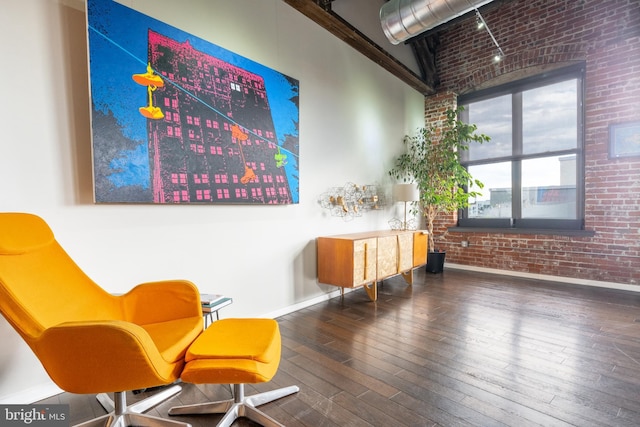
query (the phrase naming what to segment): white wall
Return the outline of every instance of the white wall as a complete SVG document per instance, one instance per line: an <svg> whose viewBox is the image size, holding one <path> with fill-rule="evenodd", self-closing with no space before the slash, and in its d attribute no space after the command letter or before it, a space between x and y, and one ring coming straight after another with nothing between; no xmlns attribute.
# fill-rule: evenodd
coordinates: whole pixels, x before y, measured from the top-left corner
<svg viewBox="0 0 640 427"><path fill-rule="evenodd" d="M0 16L2 97L0 104L0 211L26 211L41 215L50 223L59 241L91 277L111 292L121 292L142 281L180 277L194 281L203 292L224 293L234 298L234 304L222 311L223 316L274 316L329 296L337 288L316 283L315 238L319 236L384 228L400 206L392 206L349 222L333 217L318 206L318 196L332 186L340 186L347 182L389 184L386 174L394 157L402 150L401 137L421 125L424 109L421 95L280 0L188 0L129 0L122 3L300 80L300 204L287 206L215 206L97 205L93 203L87 69L85 5L83 0L3 0ZM0 403L29 403L55 391L38 362L4 319L0 319Z"/></svg>
<svg viewBox="0 0 640 427"><path fill-rule="evenodd" d="M416 74L420 76L420 69L412 48L409 44L401 43L395 46L388 40L383 31L379 13L380 9L388 0L350 0L348 1L335 1L331 3L331 11L335 13L360 30L371 40Z"/></svg>

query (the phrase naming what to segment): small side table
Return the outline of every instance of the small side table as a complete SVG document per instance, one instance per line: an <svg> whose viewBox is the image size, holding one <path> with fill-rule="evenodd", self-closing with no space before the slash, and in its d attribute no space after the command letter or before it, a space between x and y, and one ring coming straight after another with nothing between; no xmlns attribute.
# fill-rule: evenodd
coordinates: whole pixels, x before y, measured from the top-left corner
<svg viewBox="0 0 640 427"><path fill-rule="evenodd" d="M220 309L232 304L233 302L232 298L224 298L211 305L202 305L202 311L205 323L205 329L213 320L213 315L215 312L216 320L219 320L219 314L218 312Z"/></svg>

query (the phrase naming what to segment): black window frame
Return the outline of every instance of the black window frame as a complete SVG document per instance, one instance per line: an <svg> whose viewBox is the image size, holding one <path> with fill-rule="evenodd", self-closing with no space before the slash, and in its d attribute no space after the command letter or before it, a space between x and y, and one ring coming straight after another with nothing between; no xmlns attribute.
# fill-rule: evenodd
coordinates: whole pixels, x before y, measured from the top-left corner
<svg viewBox="0 0 640 427"><path fill-rule="evenodd" d="M584 138L585 108L584 103L585 81L585 64L581 63L561 68L494 87L458 96L458 105L464 106L470 103L512 94L512 105L516 107L512 109L512 151L510 156L472 161L468 160L466 151L461 151L461 162L465 167L509 161L512 165L512 218L468 218L468 209L461 209L458 213L457 229L470 228L476 229L519 230L584 230L585 222L585 190L584 179L585 173ZM521 153L522 141L522 92L528 90L545 86L575 78L578 82L577 99L577 140L575 149L531 154L525 155ZM521 165L523 160L545 157L556 155L576 154L576 219L571 219L521 218ZM468 111L461 112L460 120L468 122Z"/></svg>

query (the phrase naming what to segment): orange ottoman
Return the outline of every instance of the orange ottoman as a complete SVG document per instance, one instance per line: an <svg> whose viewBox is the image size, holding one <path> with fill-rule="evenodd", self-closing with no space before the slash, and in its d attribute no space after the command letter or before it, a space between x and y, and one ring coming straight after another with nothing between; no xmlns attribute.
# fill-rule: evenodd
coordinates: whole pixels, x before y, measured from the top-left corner
<svg viewBox="0 0 640 427"><path fill-rule="evenodd" d="M234 398L223 401L174 407L169 410L169 415L226 413L217 427L230 426L238 417L245 417L265 426L283 426L256 408L258 406L300 391L296 385L247 397L244 396L244 384L249 383L253 384L270 381L277 371L279 365L281 352L281 339L278 324L274 319L222 319L211 324L190 346L185 357L186 364L181 375L181 381L198 384L234 384Z"/></svg>

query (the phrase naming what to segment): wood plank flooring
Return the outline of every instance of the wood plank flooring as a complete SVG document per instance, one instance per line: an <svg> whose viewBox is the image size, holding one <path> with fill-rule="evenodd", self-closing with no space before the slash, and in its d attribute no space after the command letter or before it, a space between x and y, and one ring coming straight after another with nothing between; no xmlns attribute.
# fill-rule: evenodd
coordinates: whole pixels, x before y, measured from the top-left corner
<svg viewBox="0 0 640 427"><path fill-rule="evenodd" d="M635 293L452 270L437 275L416 271L412 287L399 278L387 279L379 290L379 300L373 304L362 289L279 318L283 341L281 367L271 383L247 386L246 395L296 383L301 392L260 408L289 427L402 426L546 426L640 426L640 293ZM150 410L151 415L166 417L170 406L230 398L229 388L219 385L196 386L185 383L182 393ZM73 424L104 414L94 397L65 393L42 402L69 403ZM220 415L171 417L198 426L215 426ZM248 420L239 420L233 427L256 426ZM149 394L142 393L129 396L132 402Z"/></svg>

